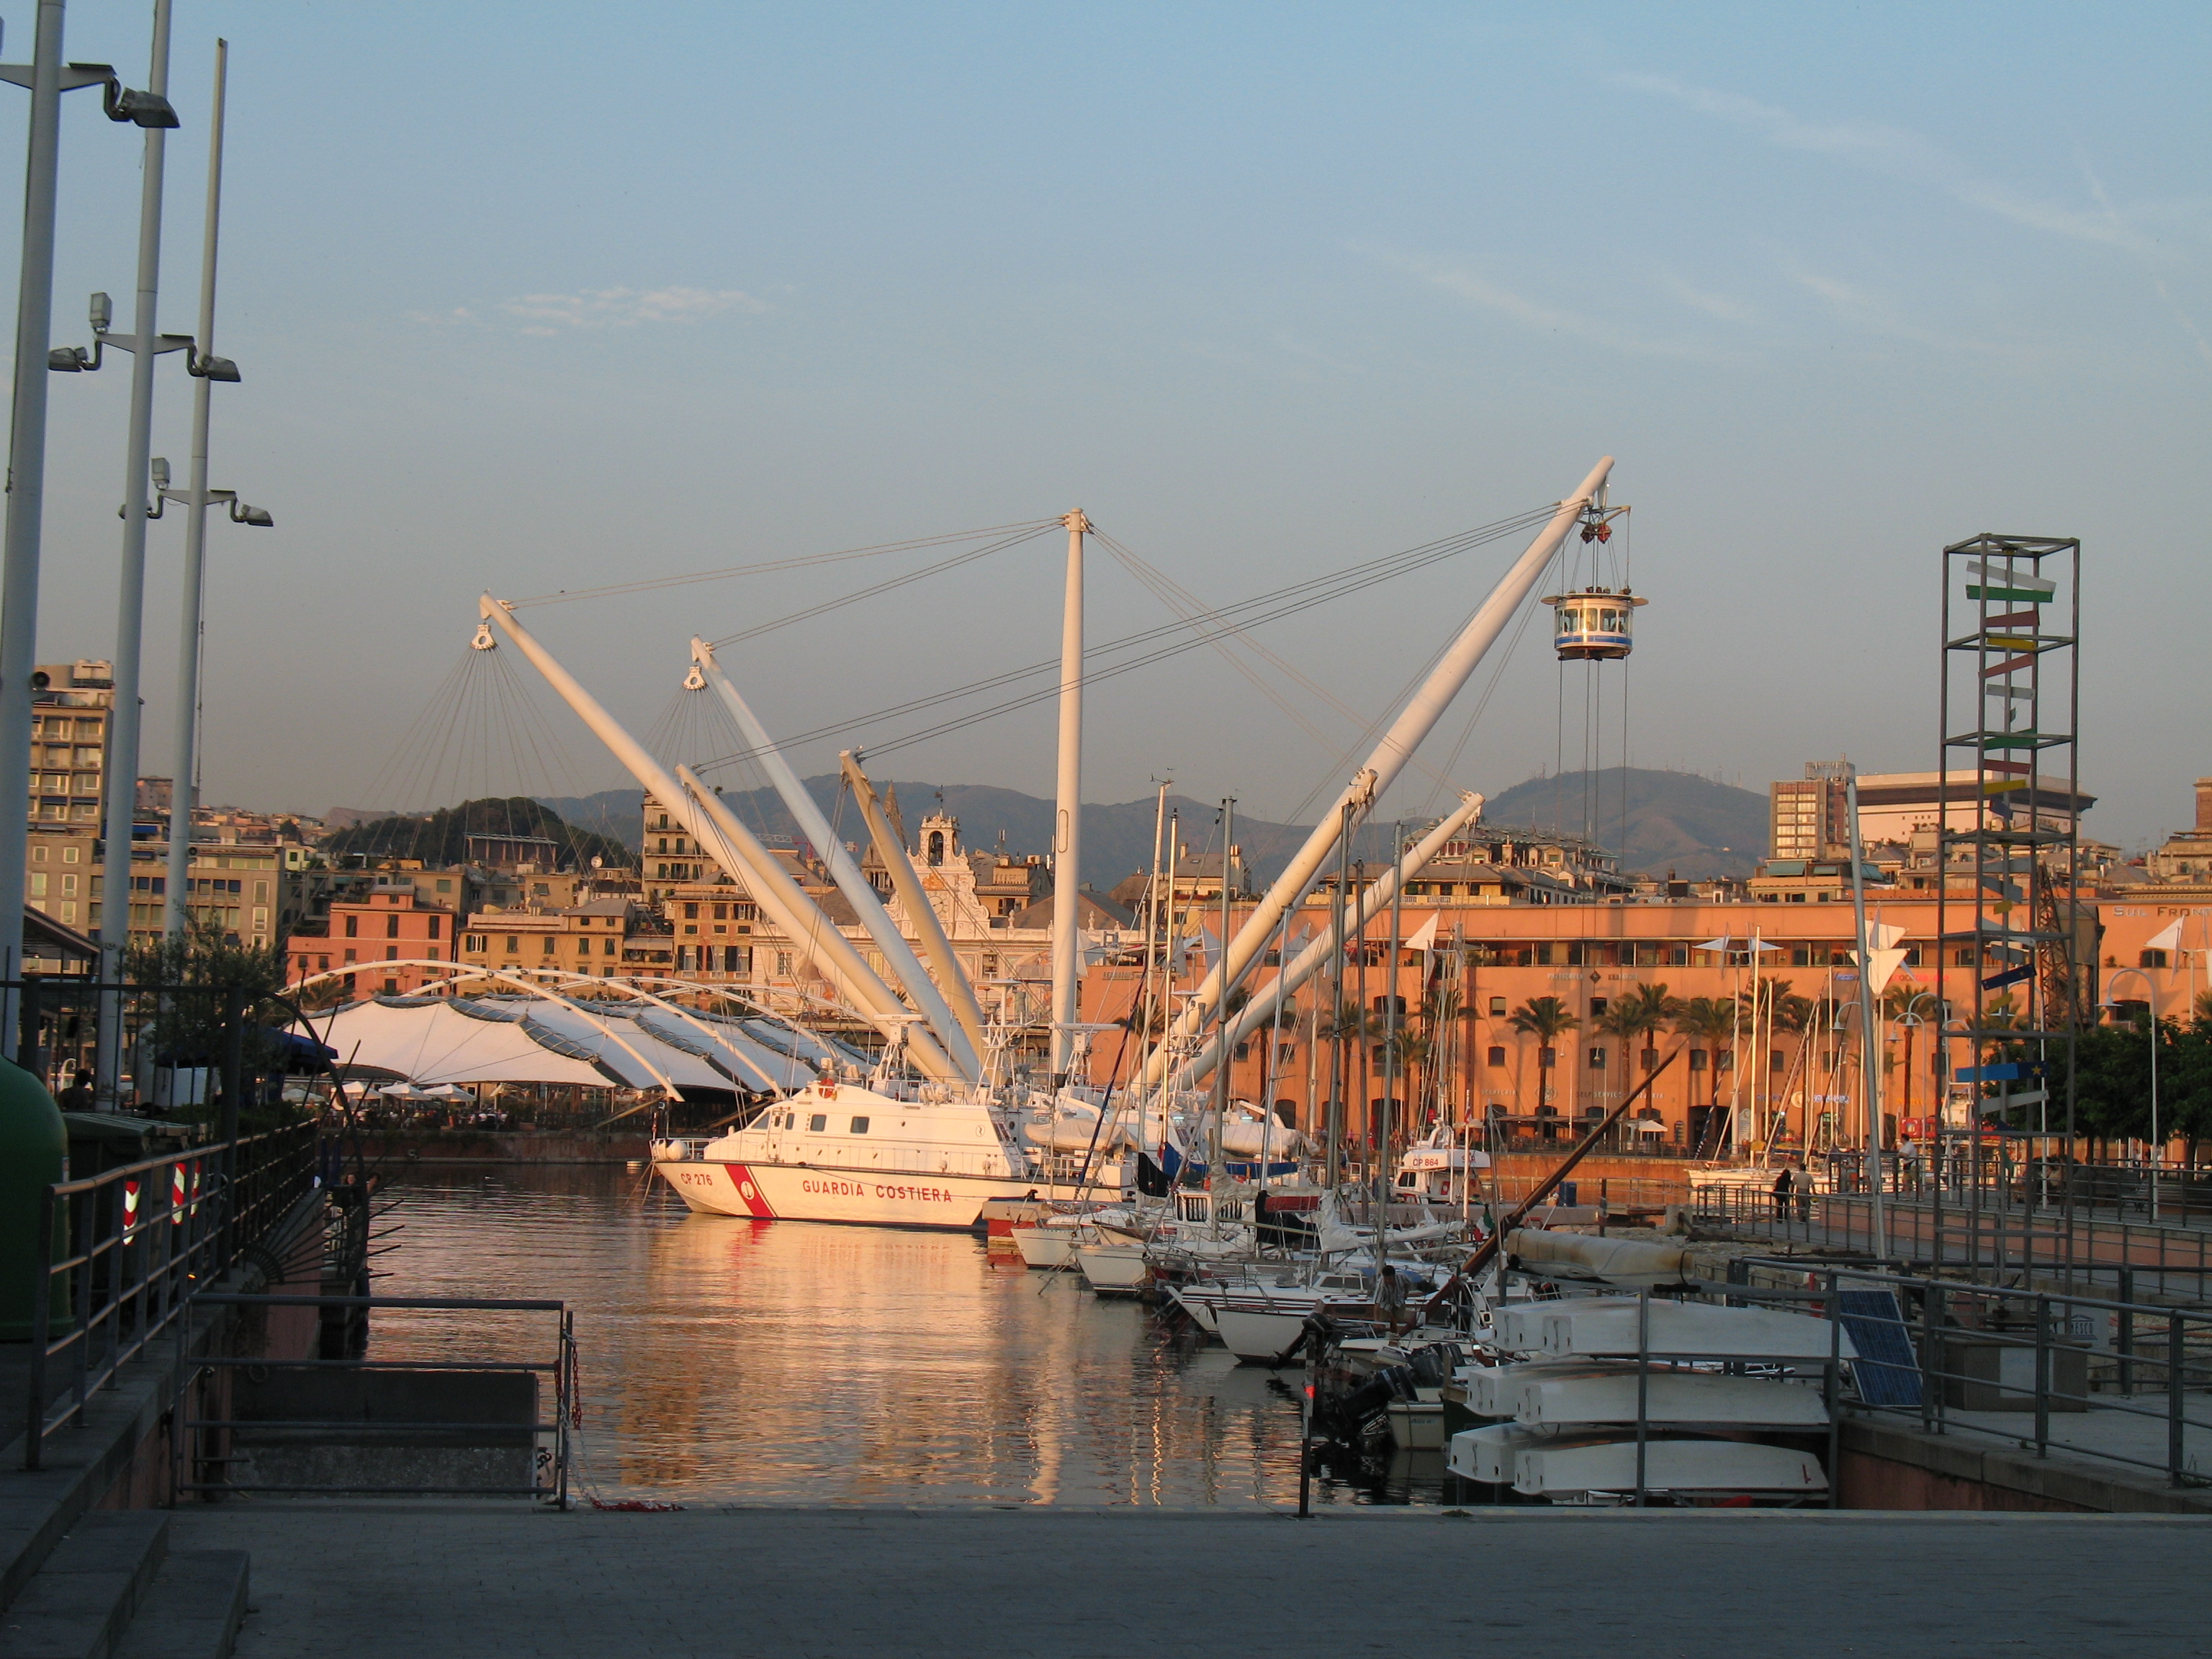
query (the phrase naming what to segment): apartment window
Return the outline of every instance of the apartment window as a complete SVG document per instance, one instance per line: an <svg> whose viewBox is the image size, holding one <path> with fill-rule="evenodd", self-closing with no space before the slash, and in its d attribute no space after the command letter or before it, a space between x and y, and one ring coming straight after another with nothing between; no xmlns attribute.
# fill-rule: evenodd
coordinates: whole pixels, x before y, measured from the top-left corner
<svg viewBox="0 0 2212 1659"><path fill-rule="evenodd" d="M29 880L31 896L34 897L46 897L48 892L48 877L46 872L37 872L31 874Z"/></svg>
<svg viewBox="0 0 2212 1659"><path fill-rule="evenodd" d="M547 956L554 955L556 946L556 939L552 934L546 934L542 939L542 953Z"/></svg>
<svg viewBox="0 0 2212 1659"><path fill-rule="evenodd" d="M383 994L389 996L399 994L399 985L397 978L386 978L383 985Z"/></svg>
<svg viewBox="0 0 2212 1659"><path fill-rule="evenodd" d="M1603 1071L1606 1066L1606 1049L1601 1047L1594 1047L1588 1049L1586 1058L1587 1068L1593 1071Z"/></svg>
<svg viewBox="0 0 2212 1659"><path fill-rule="evenodd" d="M726 971L750 977L752 972L752 949L747 945L726 947L724 960Z"/></svg>
<svg viewBox="0 0 2212 1659"><path fill-rule="evenodd" d="M516 954L519 951L519 936L507 935L505 940L505 950L507 954Z"/></svg>
<svg viewBox="0 0 2212 1659"><path fill-rule="evenodd" d="M616 940L612 936L605 936L602 939L602 954L610 957L615 954Z"/></svg>
<svg viewBox="0 0 2212 1659"><path fill-rule="evenodd" d="M792 954L786 951L780 951L776 953L775 963L775 972L780 976L788 976L792 971Z"/></svg>
<svg viewBox="0 0 2212 1659"><path fill-rule="evenodd" d="M46 862L48 856L48 849L45 845L40 844L33 847L32 854L33 862Z"/></svg>
<svg viewBox="0 0 2212 1659"><path fill-rule="evenodd" d="M714 920L725 921L728 918L726 913L729 907L725 903L718 903L714 904L713 910Z"/></svg>
<svg viewBox="0 0 2212 1659"><path fill-rule="evenodd" d="M1603 1015L1608 1006L1608 999L1602 997L1592 997L1589 1003L1590 1016L1595 1018Z"/></svg>
<svg viewBox="0 0 2212 1659"><path fill-rule="evenodd" d="M442 918L434 914L428 919L427 938L434 940L441 938L441 925Z"/></svg>
<svg viewBox="0 0 2212 1659"><path fill-rule="evenodd" d="M1770 1073L1779 1074L1786 1070L1786 1059L1784 1051L1778 1048L1770 1051Z"/></svg>
<svg viewBox="0 0 2212 1659"><path fill-rule="evenodd" d="M387 915L386 932L387 938L396 938L399 936L399 917L397 912Z"/></svg>
<svg viewBox="0 0 2212 1659"><path fill-rule="evenodd" d="M1689 1052L1689 1067L1692 1072L1703 1072L1708 1069L1709 1057L1707 1051L1693 1049Z"/></svg>
<svg viewBox="0 0 2212 1659"><path fill-rule="evenodd" d="M2161 949L2145 949L2140 952L2138 966L2144 969L2166 969L2168 965L2168 952Z"/></svg>
<svg viewBox="0 0 2212 1659"><path fill-rule="evenodd" d="M349 915L344 917L343 937L352 938L358 936L358 915Z"/></svg>
<svg viewBox="0 0 2212 1659"><path fill-rule="evenodd" d="M1547 1068L1554 1067L1557 1063L1557 1051L1549 1048L1546 1048L1540 1050L1539 1059L1540 1066Z"/></svg>
<svg viewBox="0 0 2212 1659"><path fill-rule="evenodd" d="M850 1127L849 1133L855 1135L866 1134L869 1132L870 1118L863 1115L855 1115L850 1119Z"/></svg>
<svg viewBox="0 0 2212 1659"><path fill-rule="evenodd" d="M1493 1018L1505 1018L1509 1012L1508 1000L1502 996L1492 996L1489 1000L1489 1013Z"/></svg>
<svg viewBox="0 0 2212 1659"><path fill-rule="evenodd" d="M1507 1049L1502 1046L1490 1046L1487 1050L1487 1065L1492 1067L1504 1067L1507 1063Z"/></svg>
<svg viewBox="0 0 2212 1659"><path fill-rule="evenodd" d="M483 937L480 935L467 935L464 940L465 947L470 952L481 952L484 948Z"/></svg>
<svg viewBox="0 0 2212 1659"><path fill-rule="evenodd" d="M808 1122L808 1128L811 1133L821 1133L826 1132L827 1114L814 1114L810 1116Z"/></svg>
<svg viewBox="0 0 2212 1659"><path fill-rule="evenodd" d="M398 961L399 955L398 946L393 945L386 947L386 960L390 961Z"/></svg>
<svg viewBox="0 0 2212 1659"><path fill-rule="evenodd" d="M345 964L351 965L356 962L356 953L355 950L349 948L343 951L343 960Z"/></svg>
<svg viewBox="0 0 2212 1659"><path fill-rule="evenodd" d="M449 893L452 890L452 882L450 878L439 878L435 884L435 890L440 893Z"/></svg>

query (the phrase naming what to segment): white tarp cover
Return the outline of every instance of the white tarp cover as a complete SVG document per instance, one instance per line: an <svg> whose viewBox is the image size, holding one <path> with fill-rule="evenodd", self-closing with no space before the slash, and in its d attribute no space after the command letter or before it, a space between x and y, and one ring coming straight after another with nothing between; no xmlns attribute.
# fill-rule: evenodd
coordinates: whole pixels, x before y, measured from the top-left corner
<svg viewBox="0 0 2212 1659"><path fill-rule="evenodd" d="M659 1082L641 1059L680 1088L729 1089L732 1079L701 1056L660 1040L637 1020L591 1015L541 999L488 1000L477 1005L483 1018L463 1012L449 999L409 999L398 1006L374 999L313 1017L312 1036L336 1051L340 1067L367 1067L398 1075L420 1090L447 1085L512 1082L655 1088ZM811 1077L809 1067L732 1035L733 1056L722 1060L745 1088L760 1088L768 1078L793 1087ZM696 1028L665 1011L649 1009L653 1023L696 1039L697 1047L710 1047ZM705 1022L719 1032L728 1028Z"/></svg>

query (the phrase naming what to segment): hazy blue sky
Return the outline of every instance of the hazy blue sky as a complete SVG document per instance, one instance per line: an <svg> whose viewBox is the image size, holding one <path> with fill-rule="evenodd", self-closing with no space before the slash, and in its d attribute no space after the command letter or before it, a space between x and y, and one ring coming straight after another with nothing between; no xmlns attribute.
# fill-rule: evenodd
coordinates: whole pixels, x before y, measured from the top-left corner
<svg viewBox="0 0 2212 1659"><path fill-rule="evenodd" d="M2189 6L1520 7L179 4L165 325L191 325L212 37L234 44L222 349L247 377L219 394L215 480L276 511L277 530L212 532L208 796L311 811L398 787L447 755L457 781L566 793L620 779L560 710L536 748L509 740L488 695L425 711L466 646L479 587L522 595L1088 510L1100 526L1210 602L1229 599L1542 504L1612 452L1648 607L1629 694L1632 757L1762 785L1842 750L1877 770L1934 765L1937 547L1983 529L2081 535L2087 548L2083 768L2104 835L2133 842L2186 820L2190 779L2211 769L2203 490L2212 390L2212 124L2203 88L2212 13ZM822 725L1049 655L1056 635L1060 542L1052 538L737 650L731 666L778 732ZM1128 799L1156 774L1277 817L1334 781L1358 725L1297 686L1288 714L1207 652L1116 680L1093 695L1087 794ZM924 561L922 555L527 614L621 714L645 729L664 718L692 630L722 635ZM42 653L110 654L126 370L56 380ZM1269 630L1264 641L1364 722L1473 607L1505 560L1496 548ZM82 295L131 288L138 143L80 93L68 101L56 339L83 338ZM1539 635L1522 642L1452 775L1493 793L1554 762L1559 682ZM1052 716L1046 707L903 751L887 770L1050 791ZM155 526L145 771L166 772L179 529ZM68 49L143 76L148 7L79 0ZM1095 637L1143 628L1164 613L1103 552L1092 566ZM155 448L183 463L190 395L166 359ZM11 58L28 54L29 6L1 7ZM0 130L0 179L21 179L21 119ZM1581 701L1572 691L1564 753L1580 763Z"/></svg>

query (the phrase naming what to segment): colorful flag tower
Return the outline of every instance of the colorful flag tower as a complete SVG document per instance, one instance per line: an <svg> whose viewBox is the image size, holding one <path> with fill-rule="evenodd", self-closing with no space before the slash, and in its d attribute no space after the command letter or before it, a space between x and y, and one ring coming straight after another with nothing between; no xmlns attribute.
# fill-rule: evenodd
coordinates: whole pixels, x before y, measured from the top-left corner
<svg viewBox="0 0 2212 1659"><path fill-rule="evenodd" d="M1937 1048L1947 1085L1942 1133L1954 1157L1964 1140L1978 1208L1985 1155L2011 1163L2039 1156L2045 1186L2054 1164L2070 1159L2074 1134L2074 1051L2083 1020L2094 1017L2094 951L2084 959L2079 832L2078 708L2081 542L2077 539L1984 534L1942 550L1942 747L1939 757L1937 993L1945 1018ZM2072 1182L2054 1197L2065 1212L2066 1263L2072 1265ZM1979 1226L1969 1230L1975 1267L1981 1254Z"/></svg>

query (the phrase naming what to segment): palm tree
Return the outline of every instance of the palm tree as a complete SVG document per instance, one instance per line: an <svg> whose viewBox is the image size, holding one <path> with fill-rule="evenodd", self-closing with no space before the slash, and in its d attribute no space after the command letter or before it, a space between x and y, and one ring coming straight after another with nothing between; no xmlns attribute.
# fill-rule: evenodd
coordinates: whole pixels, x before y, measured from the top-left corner
<svg viewBox="0 0 2212 1659"><path fill-rule="evenodd" d="M1650 1042L1654 1033L1674 1018L1680 1005L1663 983L1640 985L1610 1003L1595 1024L1598 1030L1621 1041L1625 1054L1631 1049L1641 1049L1646 1076L1656 1066L1656 1054Z"/></svg>
<svg viewBox="0 0 2212 1659"><path fill-rule="evenodd" d="M1720 1069L1717 1059L1723 1043L1733 1041L1741 1013L1732 999L1696 996L1681 1004L1673 1020L1675 1031L1708 1043L1716 1060L1710 1067L1710 1108L1717 1112Z"/></svg>
<svg viewBox="0 0 2212 1659"><path fill-rule="evenodd" d="M1521 1034L1537 1036L1540 1046L1540 1104L1549 1103L1550 1083L1542 1055L1554 1054L1553 1044L1559 1036L1578 1027L1581 1020L1557 997L1546 996L1529 999L1509 1017L1508 1024Z"/></svg>
<svg viewBox="0 0 2212 1659"><path fill-rule="evenodd" d="M1600 1030L1621 1039L1625 1044L1637 1044L1648 1050L1651 1036L1674 1018L1680 1006L1680 1000L1670 995L1665 983L1641 985L1611 1003L1595 1024ZM1645 1066L1648 1072L1656 1062L1656 1058Z"/></svg>

